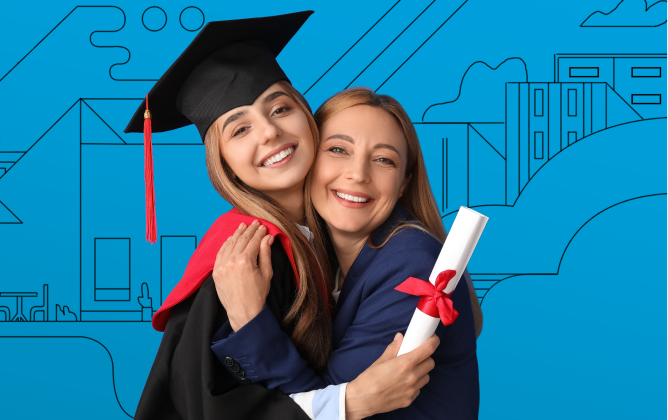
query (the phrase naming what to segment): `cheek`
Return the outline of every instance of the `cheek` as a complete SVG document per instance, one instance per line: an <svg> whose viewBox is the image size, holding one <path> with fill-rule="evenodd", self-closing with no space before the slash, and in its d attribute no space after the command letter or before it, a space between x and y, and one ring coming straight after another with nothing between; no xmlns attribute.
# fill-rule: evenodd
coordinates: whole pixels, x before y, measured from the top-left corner
<svg viewBox="0 0 668 420"><path fill-rule="evenodd" d="M238 176L242 177L243 174L249 170L252 165L252 151L246 147L242 147L238 142L233 142L225 144L224 148L221 148L221 155L225 164L227 164L232 171Z"/></svg>
<svg viewBox="0 0 668 420"><path fill-rule="evenodd" d="M401 177L396 174L385 173L378 177L377 188L381 191L383 196L385 196L387 200L398 200L400 192L402 181Z"/></svg>
<svg viewBox="0 0 668 420"><path fill-rule="evenodd" d="M309 128L302 136L303 140L301 147L303 147L307 153L304 154L312 164L315 164L316 159L315 146L312 134Z"/></svg>
<svg viewBox="0 0 668 420"><path fill-rule="evenodd" d="M342 164L339 160L325 155L321 154L316 157L316 160L314 166L314 180L318 179L316 187L322 190L326 189L330 183L337 179L341 173Z"/></svg>
<svg viewBox="0 0 668 420"><path fill-rule="evenodd" d="M314 197L316 195L320 196L322 190L326 187L326 183L325 179L327 178L325 172L322 170L326 169L322 164L322 160L320 157L316 157L313 168L313 175L311 185Z"/></svg>

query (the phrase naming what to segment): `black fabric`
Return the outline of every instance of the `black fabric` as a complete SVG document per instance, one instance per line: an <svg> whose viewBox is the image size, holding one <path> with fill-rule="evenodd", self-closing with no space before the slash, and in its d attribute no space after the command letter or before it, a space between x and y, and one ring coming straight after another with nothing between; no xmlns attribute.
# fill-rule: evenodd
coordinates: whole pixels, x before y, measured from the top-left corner
<svg viewBox="0 0 668 420"><path fill-rule="evenodd" d="M313 12L306 11L283 15L246 19L209 22L157 82L148 94L149 108L152 115L152 132L169 131L195 123L203 141L206 132L210 126L221 114L240 106L251 105L263 91L279 80L289 81L275 59L289 41ZM145 104L145 99L135 113L124 132L143 132Z"/></svg>
<svg viewBox="0 0 668 420"><path fill-rule="evenodd" d="M193 419L201 420L282 419L308 420L309 418L291 398L276 389L268 390L259 384L239 385L211 350L211 338L227 320L227 315L218 298L211 274L197 292L172 309L162 340L145 386L134 419L139 420L180 420ZM278 320L282 320L292 304L296 292L290 264L279 240L272 245L272 258L273 276L267 304ZM283 330L290 335L292 326L287 326Z"/></svg>
<svg viewBox="0 0 668 420"><path fill-rule="evenodd" d="M221 115L239 106L251 105L260 94L277 81L283 80L290 81L279 65L270 49L262 41L247 41L233 44L219 50L212 54L194 69L180 90L176 100L176 107L179 112L184 115L197 127L203 140L210 125Z"/></svg>

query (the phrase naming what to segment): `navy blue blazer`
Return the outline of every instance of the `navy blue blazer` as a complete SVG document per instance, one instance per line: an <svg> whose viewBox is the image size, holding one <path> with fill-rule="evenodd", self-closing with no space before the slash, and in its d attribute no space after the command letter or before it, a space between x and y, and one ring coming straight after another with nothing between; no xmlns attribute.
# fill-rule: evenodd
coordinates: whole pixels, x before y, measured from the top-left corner
<svg viewBox="0 0 668 420"><path fill-rule="evenodd" d="M244 367L248 379L253 383L263 383L269 388L278 388L285 393L303 392L352 381L379 358L398 332L405 333L420 298L393 289L409 277L415 277L427 281L442 247L436 239L418 229L409 228L398 231L380 250L365 245L346 275L335 311L333 326L333 354L327 372L319 376L308 367L286 334L282 332L276 319L266 307L250 322L233 334L229 324L225 324L213 338L212 349L221 360L230 357ZM451 298L459 316L454 323L448 326L439 325L436 332L441 341L433 356L436 366L430 374L430 381L409 407L374 416L383 419L477 419L479 404L479 382L475 330L468 288L465 281L460 281ZM373 244L379 244L399 222L411 219L407 209L397 204L389 218L373 234Z"/></svg>

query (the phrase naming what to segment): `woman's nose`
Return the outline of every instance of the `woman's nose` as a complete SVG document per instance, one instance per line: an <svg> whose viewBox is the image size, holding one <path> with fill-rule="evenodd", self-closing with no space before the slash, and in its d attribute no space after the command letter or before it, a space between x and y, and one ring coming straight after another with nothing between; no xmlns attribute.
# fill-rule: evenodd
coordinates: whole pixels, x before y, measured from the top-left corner
<svg viewBox="0 0 668 420"><path fill-rule="evenodd" d="M263 144L268 142L276 138L281 135L281 131L279 127L270 119L266 118L262 118L259 122L259 130L261 134L261 140Z"/></svg>
<svg viewBox="0 0 668 420"><path fill-rule="evenodd" d="M355 156L353 157L347 166L345 176L349 180L360 183L366 183L370 181L369 168L366 160Z"/></svg>

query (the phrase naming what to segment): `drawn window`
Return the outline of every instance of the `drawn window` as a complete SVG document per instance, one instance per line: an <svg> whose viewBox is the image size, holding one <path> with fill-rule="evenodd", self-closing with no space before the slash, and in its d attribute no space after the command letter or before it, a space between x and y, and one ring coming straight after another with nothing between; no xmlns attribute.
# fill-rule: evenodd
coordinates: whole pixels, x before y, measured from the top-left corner
<svg viewBox="0 0 668 420"><path fill-rule="evenodd" d="M130 301L130 238L95 238L94 243L94 277L95 301Z"/></svg>
<svg viewBox="0 0 668 420"><path fill-rule="evenodd" d="M577 141L577 132L568 132L568 145L571 145Z"/></svg>
<svg viewBox="0 0 668 420"><path fill-rule="evenodd" d="M632 94L632 104L652 104L657 105L661 104L661 94Z"/></svg>
<svg viewBox="0 0 668 420"><path fill-rule="evenodd" d="M651 78L660 78L662 73L661 67L632 67L632 77Z"/></svg>
<svg viewBox="0 0 668 420"><path fill-rule="evenodd" d="M569 76L572 77L597 78L599 77L599 67L569 67Z"/></svg>
<svg viewBox="0 0 668 420"><path fill-rule="evenodd" d="M534 92L534 116L543 116L543 108L544 104L543 99L543 89L535 89Z"/></svg>
<svg viewBox="0 0 668 420"><path fill-rule="evenodd" d="M544 143L543 132L535 132L534 135L534 159L543 159L543 149Z"/></svg>
<svg viewBox="0 0 668 420"><path fill-rule="evenodd" d="M568 89L568 116L577 116L577 90L573 89Z"/></svg>

